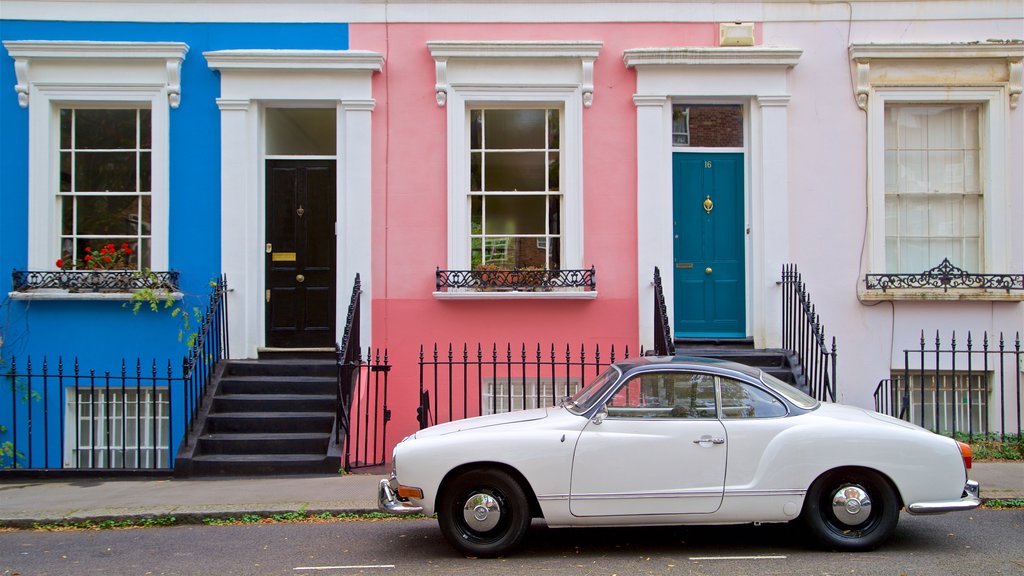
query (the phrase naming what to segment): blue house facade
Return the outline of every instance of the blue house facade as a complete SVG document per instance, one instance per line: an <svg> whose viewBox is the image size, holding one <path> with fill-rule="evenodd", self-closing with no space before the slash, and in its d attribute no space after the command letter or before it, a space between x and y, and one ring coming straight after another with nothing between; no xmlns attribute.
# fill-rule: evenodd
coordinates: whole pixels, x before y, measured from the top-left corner
<svg viewBox="0 0 1024 576"><path fill-rule="evenodd" d="M48 374L48 379L19 378L0 395L0 443L6 443L5 464L35 467L167 465L184 432L175 392L191 334L223 268L222 220L244 230L249 223L222 209L221 77L202 55L246 51L340 51L348 48L348 27L341 23L298 24L49 22L2 20L0 35L5 47L0 66L0 174L0 270L0 292L3 298L2 358L5 372ZM155 442L167 448L135 461L77 462L74 447L110 434L136 436L136 445ZM71 422L84 422L90 409L114 419L125 413L138 430L78 429ZM125 287L151 284L154 310ZM89 275L108 279L102 287L75 284ZM78 373L90 379L66 380L60 387L56 376ZM110 392L110 373L119 391ZM63 450L54 438L64 436ZM149 375L148 386L137 375Z"/></svg>

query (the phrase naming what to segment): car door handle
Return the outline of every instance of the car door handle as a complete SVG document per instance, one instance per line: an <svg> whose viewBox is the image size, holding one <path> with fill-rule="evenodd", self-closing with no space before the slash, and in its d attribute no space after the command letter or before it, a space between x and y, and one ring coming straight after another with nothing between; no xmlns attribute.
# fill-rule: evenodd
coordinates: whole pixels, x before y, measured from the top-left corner
<svg viewBox="0 0 1024 576"><path fill-rule="evenodd" d="M718 445L726 443L724 438L714 438L708 435L705 435L698 439L693 440L693 444L699 444L710 443Z"/></svg>

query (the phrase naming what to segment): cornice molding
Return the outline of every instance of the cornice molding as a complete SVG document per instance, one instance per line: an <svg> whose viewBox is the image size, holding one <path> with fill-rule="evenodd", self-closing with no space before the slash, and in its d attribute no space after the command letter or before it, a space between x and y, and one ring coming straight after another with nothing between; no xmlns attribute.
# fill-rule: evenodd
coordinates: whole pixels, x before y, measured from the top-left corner
<svg viewBox="0 0 1024 576"><path fill-rule="evenodd" d="M180 75L180 66L189 49L186 44L178 42L107 42L85 41L4 41L4 46L15 61L16 87L20 107L28 108L33 72L33 63L66 61L73 62L129 62L146 61L161 62L165 70L165 85L170 108L179 107L181 94ZM94 83L74 82L78 84L92 86Z"/></svg>
<svg viewBox="0 0 1024 576"><path fill-rule="evenodd" d="M448 67L451 60L470 60L503 59L531 61L541 59L579 60L581 68L578 83L581 89L583 105L588 108L592 105L594 92L593 75L594 62L603 46L603 42L591 41L572 41L556 42L534 41L427 41L427 47L435 63L435 93L438 106L442 107L446 105L450 87L448 79Z"/></svg>
<svg viewBox="0 0 1024 576"><path fill-rule="evenodd" d="M871 67L874 62L886 62L893 65L918 66L924 61L963 62L966 67L968 61L1003 61L1007 67L1007 81L1002 83L1008 87L1009 105L1011 109L1016 108L1024 88L1024 42L971 42L969 43L879 43L851 44L848 50L853 63L854 93L858 106L862 109L866 110L872 86Z"/></svg>
<svg viewBox="0 0 1024 576"><path fill-rule="evenodd" d="M764 47L666 47L662 48L643 48L624 50L623 60L627 68L633 68L641 66L721 65L776 66L792 67L798 65L803 50L786 48Z"/></svg>
<svg viewBox="0 0 1024 576"><path fill-rule="evenodd" d="M379 72L383 69L384 58L382 54L370 51L344 50L221 50L204 52L209 68L217 70L271 70L294 71L322 71L326 70Z"/></svg>

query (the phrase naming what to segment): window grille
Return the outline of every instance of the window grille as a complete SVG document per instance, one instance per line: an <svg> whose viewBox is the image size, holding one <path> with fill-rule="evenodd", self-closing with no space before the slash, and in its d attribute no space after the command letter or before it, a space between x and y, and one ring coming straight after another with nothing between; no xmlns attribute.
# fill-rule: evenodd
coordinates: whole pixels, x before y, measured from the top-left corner
<svg viewBox="0 0 1024 576"><path fill-rule="evenodd" d="M582 380L577 377L553 380L543 378L538 382L536 377L484 378L481 388L482 415L484 415L544 407L556 406L563 397L574 394L582 387Z"/></svg>
<svg viewBox="0 0 1024 576"><path fill-rule="evenodd" d="M933 431L944 434L971 429L976 433L985 434L989 432L988 420L989 396L988 373L954 373L950 372L924 374L911 372L909 376L909 388L904 384L901 391L906 397L911 422ZM906 374L894 374L894 377L906 377Z"/></svg>
<svg viewBox="0 0 1024 576"><path fill-rule="evenodd" d="M167 387L153 389L90 389L68 390L66 412L65 442L64 467L71 468L169 468L169 408Z"/></svg>

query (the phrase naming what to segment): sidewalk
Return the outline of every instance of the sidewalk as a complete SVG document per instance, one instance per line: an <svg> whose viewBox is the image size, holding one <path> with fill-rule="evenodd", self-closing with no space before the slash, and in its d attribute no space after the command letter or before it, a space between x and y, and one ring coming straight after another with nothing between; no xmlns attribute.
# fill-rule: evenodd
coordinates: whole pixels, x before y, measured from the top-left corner
<svg viewBox="0 0 1024 576"><path fill-rule="evenodd" d="M199 523L205 518L239 517L246 514L269 515L303 510L313 514L324 512L339 513L363 513L377 511L376 491L381 475L354 474L345 476L287 476L257 478L151 479L118 480L97 479L0 481L0 527L30 527L34 524L114 520L140 520L153 517L173 516L181 523ZM981 482L981 497L988 499L1024 498L1024 462L974 463L970 478Z"/></svg>

